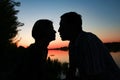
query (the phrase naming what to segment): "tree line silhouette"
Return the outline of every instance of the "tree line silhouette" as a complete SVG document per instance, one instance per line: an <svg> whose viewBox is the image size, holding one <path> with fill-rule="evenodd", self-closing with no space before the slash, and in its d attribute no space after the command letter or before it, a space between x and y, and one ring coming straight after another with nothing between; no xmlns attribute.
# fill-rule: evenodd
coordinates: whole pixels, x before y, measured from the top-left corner
<svg viewBox="0 0 120 80"><path fill-rule="evenodd" d="M110 52L115 52L120 51L120 42L112 42L110 43L103 43L106 45Z"/></svg>

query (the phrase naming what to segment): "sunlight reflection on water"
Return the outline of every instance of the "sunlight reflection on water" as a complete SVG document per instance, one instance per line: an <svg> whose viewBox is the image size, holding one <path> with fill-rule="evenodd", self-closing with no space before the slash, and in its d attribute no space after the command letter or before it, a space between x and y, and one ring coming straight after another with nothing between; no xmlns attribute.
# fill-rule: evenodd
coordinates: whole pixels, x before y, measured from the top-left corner
<svg viewBox="0 0 120 80"><path fill-rule="evenodd" d="M57 61L64 62L68 62L69 63L68 51L56 50L49 50L48 53L48 58L49 56L52 60L57 59L59 60ZM120 69L120 52L113 52L109 53L111 54L116 63L119 67Z"/></svg>
<svg viewBox="0 0 120 80"><path fill-rule="evenodd" d="M119 67L120 69L120 52L111 52L111 54L116 63Z"/></svg>
<svg viewBox="0 0 120 80"><path fill-rule="evenodd" d="M57 59L59 60L57 61L64 62L69 62L68 51L56 50L48 50L48 58L49 56L52 60Z"/></svg>

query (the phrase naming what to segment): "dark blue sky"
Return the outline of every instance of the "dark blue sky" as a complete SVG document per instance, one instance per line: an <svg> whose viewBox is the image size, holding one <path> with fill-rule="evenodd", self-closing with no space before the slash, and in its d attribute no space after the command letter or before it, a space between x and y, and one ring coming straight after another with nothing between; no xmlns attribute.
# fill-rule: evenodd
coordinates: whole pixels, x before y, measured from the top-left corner
<svg viewBox="0 0 120 80"><path fill-rule="evenodd" d="M24 45L28 45L34 42L34 40L31 36L31 32L33 25L34 24L36 20L45 18L48 19L52 20L54 24L54 29L57 31L59 27L60 16L66 12L73 11L74 11L82 15L83 23L83 28L85 31L89 31L94 33L104 42L120 41L120 35L119 37L120 31L120 0L15 0L21 2L21 6L16 9L20 10L19 14L18 12L18 17L19 21L24 23L25 25L22 27L21 28L22 31L19 32L19 37L21 37L21 42L18 44ZM58 32L56 35L56 41L53 42L60 42L60 38Z"/></svg>

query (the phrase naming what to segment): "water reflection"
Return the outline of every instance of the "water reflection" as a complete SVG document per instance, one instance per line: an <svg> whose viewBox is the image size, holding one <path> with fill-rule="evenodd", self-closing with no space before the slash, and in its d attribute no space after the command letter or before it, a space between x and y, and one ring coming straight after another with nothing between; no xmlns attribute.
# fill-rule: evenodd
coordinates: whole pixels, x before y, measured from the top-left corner
<svg viewBox="0 0 120 80"><path fill-rule="evenodd" d="M120 52L111 52L111 54L116 63L119 67L120 69Z"/></svg>
<svg viewBox="0 0 120 80"><path fill-rule="evenodd" d="M52 60L57 59L61 62L69 62L68 51L56 50L49 50L48 53L48 58L49 56ZM120 52L112 52L110 53L118 66L120 67Z"/></svg>
<svg viewBox="0 0 120 80"><path fill-rule="evenodd" d="M48 58L49 56L52 60L57 59L61 62L69 62L68 51L56 50L49 50L48 53Z"/></svg>

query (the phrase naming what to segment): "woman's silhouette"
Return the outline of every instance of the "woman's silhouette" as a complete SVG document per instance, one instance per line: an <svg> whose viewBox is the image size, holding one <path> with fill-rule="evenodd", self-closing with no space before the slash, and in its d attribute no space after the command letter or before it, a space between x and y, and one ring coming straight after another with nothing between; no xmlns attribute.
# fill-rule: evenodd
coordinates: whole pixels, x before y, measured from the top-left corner
<svg viewBox="0 0 120 80"><path fill-rule="evenodd" d="M55 40L55 35L56 31L54 30L52 21L51 21L47 19L41 19L37 21L36 21L33 27L32 32L32 36L35 40L35 43L32 44L28 47L27 52L25 59L25 64L24 69L25 75L23 76L27 78L25 79L36 80L46 80L46 62L48 51L47 46L48 48L49 43L54 40Z"/></svg>

